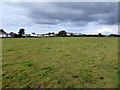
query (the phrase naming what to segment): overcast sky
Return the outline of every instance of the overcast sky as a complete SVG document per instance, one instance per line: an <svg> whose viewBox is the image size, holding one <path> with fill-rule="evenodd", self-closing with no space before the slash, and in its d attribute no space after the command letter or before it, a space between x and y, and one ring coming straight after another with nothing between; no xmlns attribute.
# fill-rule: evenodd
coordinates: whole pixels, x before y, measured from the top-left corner
<svg viewBox="0 0 120 90"><path fill-rule="evenodd" d="M0 8L2 8L2 12L0 15L1 17L2 15L2 25L0 28L2 28L7 32L13 32L18 33L18 32L20 28L24 28L25 29L25 33L31 33L33 32L38 33L59 32L60 30L64 30L68 32L80 33L91 34L96 34L100 33L105 34L118 33L118 3L116 2L25 2L11 2L7 3L5 2L0 4Z"/></svg>

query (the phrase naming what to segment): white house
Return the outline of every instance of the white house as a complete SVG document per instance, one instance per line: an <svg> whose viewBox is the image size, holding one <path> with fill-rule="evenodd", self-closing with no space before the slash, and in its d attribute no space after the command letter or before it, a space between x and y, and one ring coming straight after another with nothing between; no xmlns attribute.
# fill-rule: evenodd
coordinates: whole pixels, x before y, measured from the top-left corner
<svg viewBox="0 0 120 90"><path fill-rule="evenodd" d="M55 36L55 34L51 34L48 36L53 37Z"/></svg>
<svg viewBox="0 0 120 90"><path fill-rule="evenodd" d="M49 35L45 34L44 37L49 37Z"/></svg>
<svg viewBox="0 0 120 90"><path fill-rule="evenodd" d="M78 35L82 35L82 33L73 33L73 35L80 36Z"/></svg>
<svg viewBox="0 0 120 90"><path fill-rule="evenodd" d="M71 33L67 33L67 36L71 36Z"/></svg>
<svg viewBox="0 0 120 90"><path fill-rule="evenodd" d="M31 37L37 37L37 34L35 33L30 34Z"/></svg>
<svg viewBox="0 0 120 90"><path fill-rule="evenodd" d="M43 37L43 35L41 34L37 34L37 37Z"/></svg>
<svg viewBox="0 0 120 90"><path fill-rule="evenodd" d="M7 33L2 29L0 29L0 38L5 37L7 37Z"/></svg>

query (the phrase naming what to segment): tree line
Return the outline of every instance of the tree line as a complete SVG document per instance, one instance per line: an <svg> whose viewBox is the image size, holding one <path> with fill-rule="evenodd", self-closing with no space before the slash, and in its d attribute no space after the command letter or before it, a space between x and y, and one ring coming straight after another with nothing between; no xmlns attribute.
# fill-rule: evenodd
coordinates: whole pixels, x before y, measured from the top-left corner
<svg viewBox="0 0 120 90"><path fill-rule="evenodd" d="M120 35L116 34L104 35L100 33L97 34L99 35L91 35L93 34L89 35L91 34L87 35L88 34L75 35L72 33L70 33L70 36L73 37L120 37ZM63 30L59 32L58 35L58 36L65 37L67 36L67 32Z"/></svg>
<svg viewBox="0 0 120 90"><path fill-rule="evenodd" d="M120 35L116 34L104 35L100 33L96 34L98 35L94 34L96 35L88 34L90 35L84 34L76 35L72 33L69 33L69 35L67 35L68 33L64 30L59 31L56 35L54 32L50 32L46 34L49 35L53 34L57 37L120 37ZM26 37L24 36L25 34L25 29L21 28L18 33L19 34L11 33L12 37L16 38L19 37Z"/></svg>

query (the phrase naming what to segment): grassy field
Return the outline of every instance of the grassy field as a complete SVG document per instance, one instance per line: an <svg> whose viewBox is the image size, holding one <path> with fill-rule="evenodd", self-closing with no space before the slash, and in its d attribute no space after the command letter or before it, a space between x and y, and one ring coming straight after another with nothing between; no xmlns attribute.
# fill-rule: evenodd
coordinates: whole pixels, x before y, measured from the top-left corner
<svg viewBox="0 0 120 90"><path fill-rule="evenodd" d="M37 88L35 87L43 86L46 88L63 88L61 87L68 88L74 88L72 87L79 88L114 88L118 87L118 38L98 37L93 37L89 38L85 37L62 37L60 38L57 37L53 38L8 38L2 39L2 70L3 74L2 75L2 82L3 88L12 87L17 88L32 87Z"/></svg>

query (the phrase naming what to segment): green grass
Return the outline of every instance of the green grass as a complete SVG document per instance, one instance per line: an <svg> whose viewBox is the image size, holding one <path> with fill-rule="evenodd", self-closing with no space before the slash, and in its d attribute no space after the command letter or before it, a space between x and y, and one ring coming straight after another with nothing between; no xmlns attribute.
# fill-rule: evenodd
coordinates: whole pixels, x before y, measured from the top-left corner
<svg viewBox="0 0 120 90"><path fill-rule="evenodd" d="M118 38L114 38L102 37L103 38L95 37L88 38L86 37L67 37L59 38L55 37L53 38L10 38L2 39L2 53L3 57L2 62L2 72L3 72L2 76L2 80L3 88L11 87L18 88L30 87L35 88L41 85L45 87L46 88L63 88L61 87L68 88L74 88L72 87L79 88L117 88L118 86Z"/></svg>

